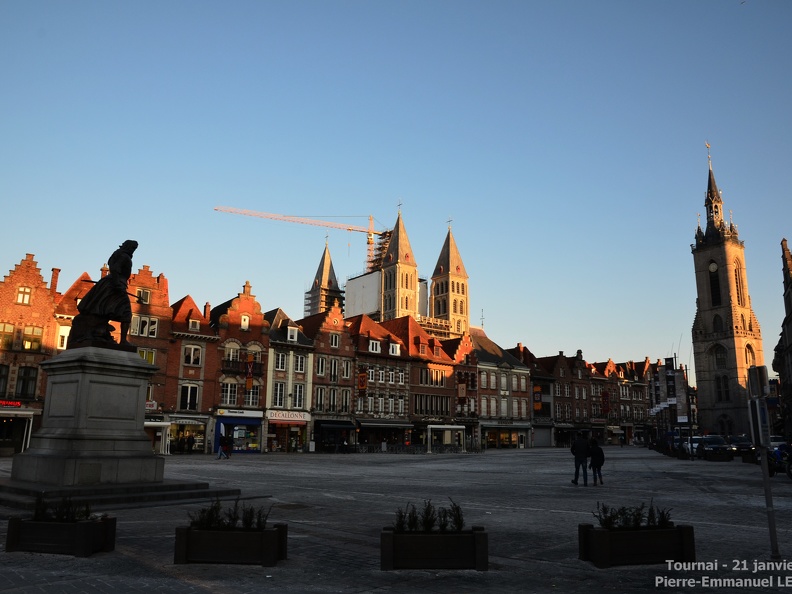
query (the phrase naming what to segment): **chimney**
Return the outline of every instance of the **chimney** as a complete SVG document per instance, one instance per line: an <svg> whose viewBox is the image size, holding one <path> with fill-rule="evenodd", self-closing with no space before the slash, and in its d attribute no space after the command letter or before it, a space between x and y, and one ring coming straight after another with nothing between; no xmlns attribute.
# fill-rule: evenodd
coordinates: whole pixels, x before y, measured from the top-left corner
<svg viewBox="0 0 792 594"><path fill-rule="evenodd" d="M59 276L61 270L58 268L52 268L52 272L50 284L50 292L54 297L57 293L57 288Z"/></svg>
<svg viewBox="0 0 792 594"><path fill-rule="evenodd" d="M203 314L206 319L209 320L210 318L210 313L211 309L210 304L209 302L206 302L204 306L204 310Z"/></svg>

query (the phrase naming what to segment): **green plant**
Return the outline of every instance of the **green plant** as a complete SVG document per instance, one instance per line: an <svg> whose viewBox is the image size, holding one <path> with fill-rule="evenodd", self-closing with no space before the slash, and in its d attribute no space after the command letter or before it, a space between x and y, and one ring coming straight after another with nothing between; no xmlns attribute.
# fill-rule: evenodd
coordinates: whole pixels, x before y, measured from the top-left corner
<svg viewBox="0 0 792 594"><path fill-rule="evenodd" d="M240 507L238 497L233 504L224 510L219 499L215 499L208 507L201 508L195 512L188 512L191 527L200 530L237 530L240 523L243 530L264 530L270 513L274 503L265 509L263 506L258 508L244 504Z"/></svg>
<svg viewBox="0 0 792 594"><path fill-rule="evenodd" d="M428 500L424 500L424 505L420 513L413 504L409 503L403 508L396 508L396 518L393 524L394 532L432 532L436 528L441 532L449 531L458 532L464 528L464 519L462 511L459 505L449 498L451 502L450 508L441 507L437 508Z"/></svg>
<svg viewBox="0 0 792 594"><path fill-rule="evenodd" d="M666 528L673 525L670 520L670 509L657 508L651 501L648 510L644 503L635 507L628 507L624 506L617 508L598 502L596 512L591 512L601 527L608 530L617 529L662 528Z"/></svg>
<svg viewBox="0 0 792 594"><path fill-rule="evenodd" d="M434 528L437 522L437 512L434 506L432 505L431 500L424 500L424 506L421 515L421 525L424 532L431 532Z"/></svg>
<svg viewBox="0 0 792 594"><path fill-rule="evenodd" d="M92 519L89 503L74 503L70 497L63 497L59 503L52 507L44 499L40 494L36 499L34 506L33 521L68 522L76 522L82 520Z"/></svg>

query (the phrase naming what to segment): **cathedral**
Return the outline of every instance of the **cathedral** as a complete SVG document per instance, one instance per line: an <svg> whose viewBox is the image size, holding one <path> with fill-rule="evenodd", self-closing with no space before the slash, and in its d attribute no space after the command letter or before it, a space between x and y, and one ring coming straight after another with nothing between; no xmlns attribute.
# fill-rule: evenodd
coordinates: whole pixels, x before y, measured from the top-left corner
<svg viewBox="0 0 792 594"><path fill-rule="evenodd" d="M695 318L692 329L692 339L698 396L698 425L701 432L728 435L750 433L747 405L748 391L748 368L764 365L761 330L751 305L746 266L744 242L739 239L737 228L729 216L728 222L724 219L723 200L717 187L710 157L707 188L705 196L706 227L702 230L700 221L695 234L695 243L691 245L694 262L697 294Z"/></svg>

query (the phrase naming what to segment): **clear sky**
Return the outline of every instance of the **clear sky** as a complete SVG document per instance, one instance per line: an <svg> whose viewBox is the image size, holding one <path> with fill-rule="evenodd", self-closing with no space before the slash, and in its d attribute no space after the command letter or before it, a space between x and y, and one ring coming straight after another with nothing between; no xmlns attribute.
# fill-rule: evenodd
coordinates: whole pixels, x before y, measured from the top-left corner
<svg viewBox="0 0 792 594"><path fill-rule="evenodd" d="M472 322L506 349L521 342L541 357L581 349L587 361L656 359L677 353L680 363L693 366L690 334L696 298L691 245L706 191L708 140L717 184L745 243L749 292L763 333L766 364L769 368L783 317L780 240L792 237L792 205L789 176L792 159L792 3L784 0L556 1L134 1L4 1L0 3L0 199L4 222L0 238L0 273L11 269L28 253L34 254L47 281L52 267L62 268L59 288L63 291L85 270L95 278L111 253L125 238L140 241L134 261L168 277L172 303L186 295L216 305L235 296L248 279L265 311L279 307L296 320L327 240L339 281L365 270L365 235L215 212L220 205L363 225L372 214L379 229L393 226L400 206L421 275L431 276L450 221L470 278Z"/></svg>

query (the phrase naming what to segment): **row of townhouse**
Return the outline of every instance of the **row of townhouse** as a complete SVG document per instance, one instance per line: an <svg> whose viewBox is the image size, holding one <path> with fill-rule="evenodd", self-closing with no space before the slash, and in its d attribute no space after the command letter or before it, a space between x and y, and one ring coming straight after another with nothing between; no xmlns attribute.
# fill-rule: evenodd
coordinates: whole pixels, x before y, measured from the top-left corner
<svg viewBox="0 0 792 594"><path fill-rule="evenodd" d="M525 346L503 350L478 327L452 338L432 336L412 315L377 322L364 313L347 318L337 302L323 311L295 321L279 308L264 313L248 282L235 297L215 307L199 307L190 295L170 304L167 278L144 266L130 278L129 292L135 296L129 337L142 357L159 368L150 381L146 405L146 428L155 451L163 453L215 452L222 437L233 443L234 452L384 451L467 451L490 447L522 448L568 444L574 431L585 430L602 440L645 435L652 427L648 412L661 397L650 388L660 362L587 364L579 350L576 356L535 357ZM0 282L0 450L7 455L24 448L36 426L46 389L46 379L38 364L64 349L78 303L94 283L85 272L62 294L57 291L59 270L53 269L49 287L30 253Z"/></svg>

